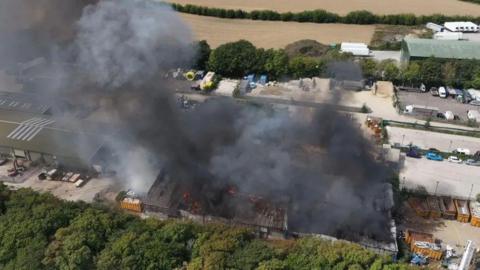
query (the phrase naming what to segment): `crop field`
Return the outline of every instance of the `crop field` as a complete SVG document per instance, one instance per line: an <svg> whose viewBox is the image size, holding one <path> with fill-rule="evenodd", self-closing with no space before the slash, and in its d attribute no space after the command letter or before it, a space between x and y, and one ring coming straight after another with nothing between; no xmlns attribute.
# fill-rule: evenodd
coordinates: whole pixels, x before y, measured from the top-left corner
<svg viewBox="0 0 480 270"><path fill-rule="evenodd" d="M372 38L375 28L373 25L322 24L287 22L259 21L232 19L224 19L185 14L180 15L190 27L196 40L207 40L212 47L216 47L222 44L243 39L250 41L257 47L268 48L282 48L289 44L302 39L312 39L324 44L340 43L344 41L369 43Z"/></svg>
<svg viewBox="0 0 480 270"><path fill-rule="evenodd" d="M447 15L467 15L478 16L480 13L480 5L456 0L240 0L169 0L172 2L182 4L192 4L211 7L233 9L240 9L248 11L255 10L275 10L281 12L297 12L306 10L323 9L343 15L351 11L360 10L368 10L376 14L389 14L412 13L418 15L430 15L435 13Z"/></svg>

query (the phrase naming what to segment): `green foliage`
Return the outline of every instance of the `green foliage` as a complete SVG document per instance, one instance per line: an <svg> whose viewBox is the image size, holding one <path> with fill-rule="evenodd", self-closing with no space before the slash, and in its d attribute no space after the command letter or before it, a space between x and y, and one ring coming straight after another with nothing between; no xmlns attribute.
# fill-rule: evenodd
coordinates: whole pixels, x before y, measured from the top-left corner
<svg viewBox="0 0 480 270"><path fill-rule="evenodd" d="M204 40L198 42L195 46L196 52L196 62L194 66L195 69L201 70L205 70L212 50L211 49L209 44Z"/></svg>
<svg viewBox="0 0 480 270"><path fill-rule="evenodd" d="M211 53L208 62L208 69L226 76L235 77L241 77L254 69L256 59L255 57L257 50L251 43L245 40L241 40L239 41L225 44L220 46Z"/></svg>
<svg viewBox="0 0 480 270"><path fill-rule="evenodd" d="M383 269L407 269L406 267L393 264L357 245L341 242L334 242L313 238L304 238L294 241L278 241L274 243L255 238L253 233L248 229L216 224L203 226L183 221L160 221L152 219L141 220L135 216L107 209L98 205L92 205L62 201L49 194L40 194L28 189L10 191L0 182L0 195L4 204L4 213L0 215L0 269L39 269L97 269L101 270L114 269L186 269L190 270L239 269L275 270L306 269Z"/></svg>
<svg viewBox="0 0 480 270"><path fill-rule="evenodd" d="M471 87L478 89L480 89L480 71L477 71L477 72L473 78L472 82L471 83Z"/></svg>
<svg viewBox="0 0 480 270"><path fill-rule="evenodd" d="M360 110L362 114L363 113L369 113L371 111L369 107L365 104L363 104Z"/></svg>
<svg viewBox="0 0 480 270"><path fill-rule="evenodd" d="M219 8L198 6L189 4L188 5L172 4L173 9L179 12L212 17L260 20L275 21L292 21L301 22L324 23L371 24L404 25L419 25L431 22L442 24L447 21L478 21L480 18L472 16L447 16L439 14L418 16L414 14L403 14L377 15L365 10L357 11L353 11L343 16L323 10L313 10L294 13L290 12L280 13L276 11L268 10L259 10L249 11L226 9ZM461 0L464 1L478 2L479 0Z"/></svg>
<svg viewBox="0 0 480 270"><path fill-rule="evenodd" d="M264 66L265 71L268 75L270 79L276 79L281 77L287 74L288 70L288 64L289 60L284 50L276 50L270 49L265 52L266 56L266 58Z"/></svg>
<svg viewBox="0 0 480 270"><path fill-rule="evenodd" d="M311 77L318 76L324 71L324 63L314 58L298 56L291 59L289 63L288 69L290 74L295 78Z"/></svg>
<svg viewBox="0 0 480 270"><path fill-rule="evenodd" d="M363 76L367 78L374 77L376 76L377 66L377 62L372 59L368 58L363 58L362 60L361 58L360 64L363 74Z"/></svg>

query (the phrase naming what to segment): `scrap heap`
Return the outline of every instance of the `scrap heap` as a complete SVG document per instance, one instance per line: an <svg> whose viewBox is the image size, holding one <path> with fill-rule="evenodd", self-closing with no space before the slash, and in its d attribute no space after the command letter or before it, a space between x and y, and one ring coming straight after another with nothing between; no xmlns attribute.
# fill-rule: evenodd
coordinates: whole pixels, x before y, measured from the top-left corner
<svg viewBox="0 0 480 270"><path fill-rule="evenodd" d="M470 202L471 218L471 222L470 220L471 225L476 227L480 227L480 202L474 201L475 202Z"/></svg>
<svg viewBox="0 0 480 270"><path fill-rule="evenodd" d="M424 233L410 230L406 230L406 243L410 245L410 250L414 253L420 254L436 260L440 260L442 256L442 252L441 247L437 244L435 242L432 234Z"/></svg>

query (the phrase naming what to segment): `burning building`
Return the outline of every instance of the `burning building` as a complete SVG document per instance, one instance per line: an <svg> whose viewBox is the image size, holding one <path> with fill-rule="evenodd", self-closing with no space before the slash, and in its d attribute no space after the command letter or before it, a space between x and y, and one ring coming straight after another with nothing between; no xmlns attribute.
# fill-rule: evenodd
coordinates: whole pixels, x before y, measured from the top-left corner
<svg viewBox="0 0 480 270"><path fill-rule="evenodd" d="M166 172L162 171L148 192L147 196L144 200L144 204L147 211L159 212L167 215L171 217L185 217L203 222L219 222L256 228L260 233L285 232L288 230L286 205L276 204L260 196L240 192L236 186L225 183L222 187L203 187L199 189L187 185L183 185L171 177Z"/></svg>
<svg viewBox="0 0 480 270"><path fill-rule="evenodd" d="M376 147L366 140L356 124L349 118L334 109L343 93L332 91L330 105L314 111L299 110L293 113L239 104L230 99L211 99L186 112L178 108L174 95L176 87L162 75L167 71L182 66L190 66L194 59L194 47L189 30L167 4L144 0L62 1L61 9L50 5L33 5L27 0L5 0L10 3L21 2L35 14L58 13L63 16L40 16L35 24L33 42L26 42L20 46L1 47L0 64L4 64L14 56L22 55L13 62L23 62L44 56L47 63L59 62L68 64L69 69L51 70L56 76L51 80L42 80L41 87L29 86L52 99L64 98L81 103L99 105L115 126L116 133L107 142L118 177L127 187L148 191L145 201L145 210L162 211L170 216L188 215L205 220L216 219L271 231L325 234L352 240L366 238L392 242L389 207L384 207L385 185L392 172L391 168L378 156ZM331 65L332 74L351 74L351 64ZM68 138L58 137L56 144L64 146ZM14 32L7 30L12 45L16 42ZM107 99L110 106L103 106L99 101ZM61 14L76 14L67 19ZM6 36L0 27L0 38ZM32 55L31 59L23 59L25 55ZM164 171L157 177L159 168ZM89 120L96 120L93 113ZM43 13L36 9L47 9ZM64 11L74 9L73 13Z"/></svg>

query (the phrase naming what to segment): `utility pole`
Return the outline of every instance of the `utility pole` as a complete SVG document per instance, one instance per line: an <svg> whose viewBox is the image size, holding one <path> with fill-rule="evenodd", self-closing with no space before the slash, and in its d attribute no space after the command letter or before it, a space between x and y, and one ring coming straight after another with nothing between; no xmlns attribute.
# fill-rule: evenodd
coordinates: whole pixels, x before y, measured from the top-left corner
<svg viewBox="0 0 480 270"><path fill-rule="evenodd" d="M436 184L434 195L435 197L437 195L438 185L439 187L439 182L437 179Z"/></svg>
<svg viewBox="0 0 480 270"><path fill-rule="evenodd" d="M468 200L471 200L471 198L473 190L474 184L472 184L471 187L470 194L469 192Z"/></svg>

